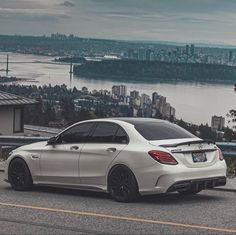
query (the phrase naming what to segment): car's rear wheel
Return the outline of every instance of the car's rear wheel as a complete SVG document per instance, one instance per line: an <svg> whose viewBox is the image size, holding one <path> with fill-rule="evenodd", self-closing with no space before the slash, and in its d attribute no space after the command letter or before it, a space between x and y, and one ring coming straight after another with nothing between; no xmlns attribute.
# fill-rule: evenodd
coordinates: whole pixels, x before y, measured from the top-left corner
<svg viewBox="0 0 236 235"><path fill-rule="evenodd" d="M20 159L21 158L17 158L13 160L12 161L9 166L8 173L9 181L13 189L19 191L24 191L29 190L32 188L33 184L31 174L27 165L24 160Z"/></svg>
<svg viewBox="0 0 236 235"><path fill-rule="evenodd" d="M201 191L203 190L200 189L191 189L183 191L178 191L179 194L184 195L194 195L200 192Z"/></svg>
<svg viewBox="0 0 236 235"><path fill-rule="evenodd" d="M130 202L135 200L139 194L138 191L138 187L136 179L134 175L130 169L124 166L119 165L114 167L111 171L109 175L108 182L108 189L113 199L120 202Z"/></svg>

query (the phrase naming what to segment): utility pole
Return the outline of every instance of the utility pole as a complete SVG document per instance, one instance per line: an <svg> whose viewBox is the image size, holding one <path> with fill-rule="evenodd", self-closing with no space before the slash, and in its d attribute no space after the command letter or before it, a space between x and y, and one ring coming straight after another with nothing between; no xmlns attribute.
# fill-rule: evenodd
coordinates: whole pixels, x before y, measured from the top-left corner
<svg viewBox="0 0 236 235"><path fill-rule="evenodd" d="M68 73L73 74L73 65L71 61L70 66L70 72Z"/></svg>
<svg viewBox="0 0 236 235"><path fill-rule="evenodd" d="M70 73L69 71L70 77L70 87L72 90L72 83L73 69L73 65L71 61L70 66Z"/></svg>
<svg viewBox="0 0 236 235"><path fill-rule="evenodd" d="M8 76L8 72L10 71L9 68L9 55L7 53L7 58L6 71L6 76Z"/></svg>

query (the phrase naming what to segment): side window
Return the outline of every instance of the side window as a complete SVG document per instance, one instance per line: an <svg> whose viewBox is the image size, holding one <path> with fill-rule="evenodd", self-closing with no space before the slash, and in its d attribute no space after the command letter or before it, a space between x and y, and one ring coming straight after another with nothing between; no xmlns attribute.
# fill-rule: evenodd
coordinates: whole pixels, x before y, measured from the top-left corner
<svg viewBox="0 0 236 235"><path fill-rule="evenodd" d="M80 124L71 128L63 133L61 134L60 138L60 142L65 143L75 143L86 142L91 129L93 127L94 123L83 123L85 124Z"/></svg>
<svg viewBox="0 0 236 235"><path fill-rule="evenodd" d="M115 136L114 141L114 142L119 143L127 144L128 142L128 137L126 133L125 133L123 129L119 128Z"/></svg>
<svg viewBox="0 0 236 235"><path fill-rule="evenodd" d="M95 130L89 139L90 139L89 142L100 143L109 143L114 142L114 137L119 127L117 125L110 123L98 123L95 129Z"/></svg>

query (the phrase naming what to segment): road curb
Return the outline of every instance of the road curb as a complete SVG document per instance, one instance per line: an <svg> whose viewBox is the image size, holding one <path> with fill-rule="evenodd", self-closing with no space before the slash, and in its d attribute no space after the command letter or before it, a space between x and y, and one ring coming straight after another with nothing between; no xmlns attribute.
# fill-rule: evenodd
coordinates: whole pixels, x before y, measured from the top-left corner
<svg viewBox="0 0 236 235"><path fill-rule="evenodd" d="M232 192L236 192L236 189L222 188L214 188L210 190L221 191Z"/></svg>

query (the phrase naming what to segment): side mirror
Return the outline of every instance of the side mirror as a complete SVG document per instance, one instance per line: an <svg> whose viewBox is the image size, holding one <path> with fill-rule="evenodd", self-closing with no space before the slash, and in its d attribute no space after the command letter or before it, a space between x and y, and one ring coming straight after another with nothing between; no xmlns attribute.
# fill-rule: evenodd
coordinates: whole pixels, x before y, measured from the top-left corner
<svg viewBox="0 0 236 235"><path fill-rule="evenodd" d="M57 139L59 139L55 136L51 137L47 142L48 145L53 145L57 144Z"/></svg>

